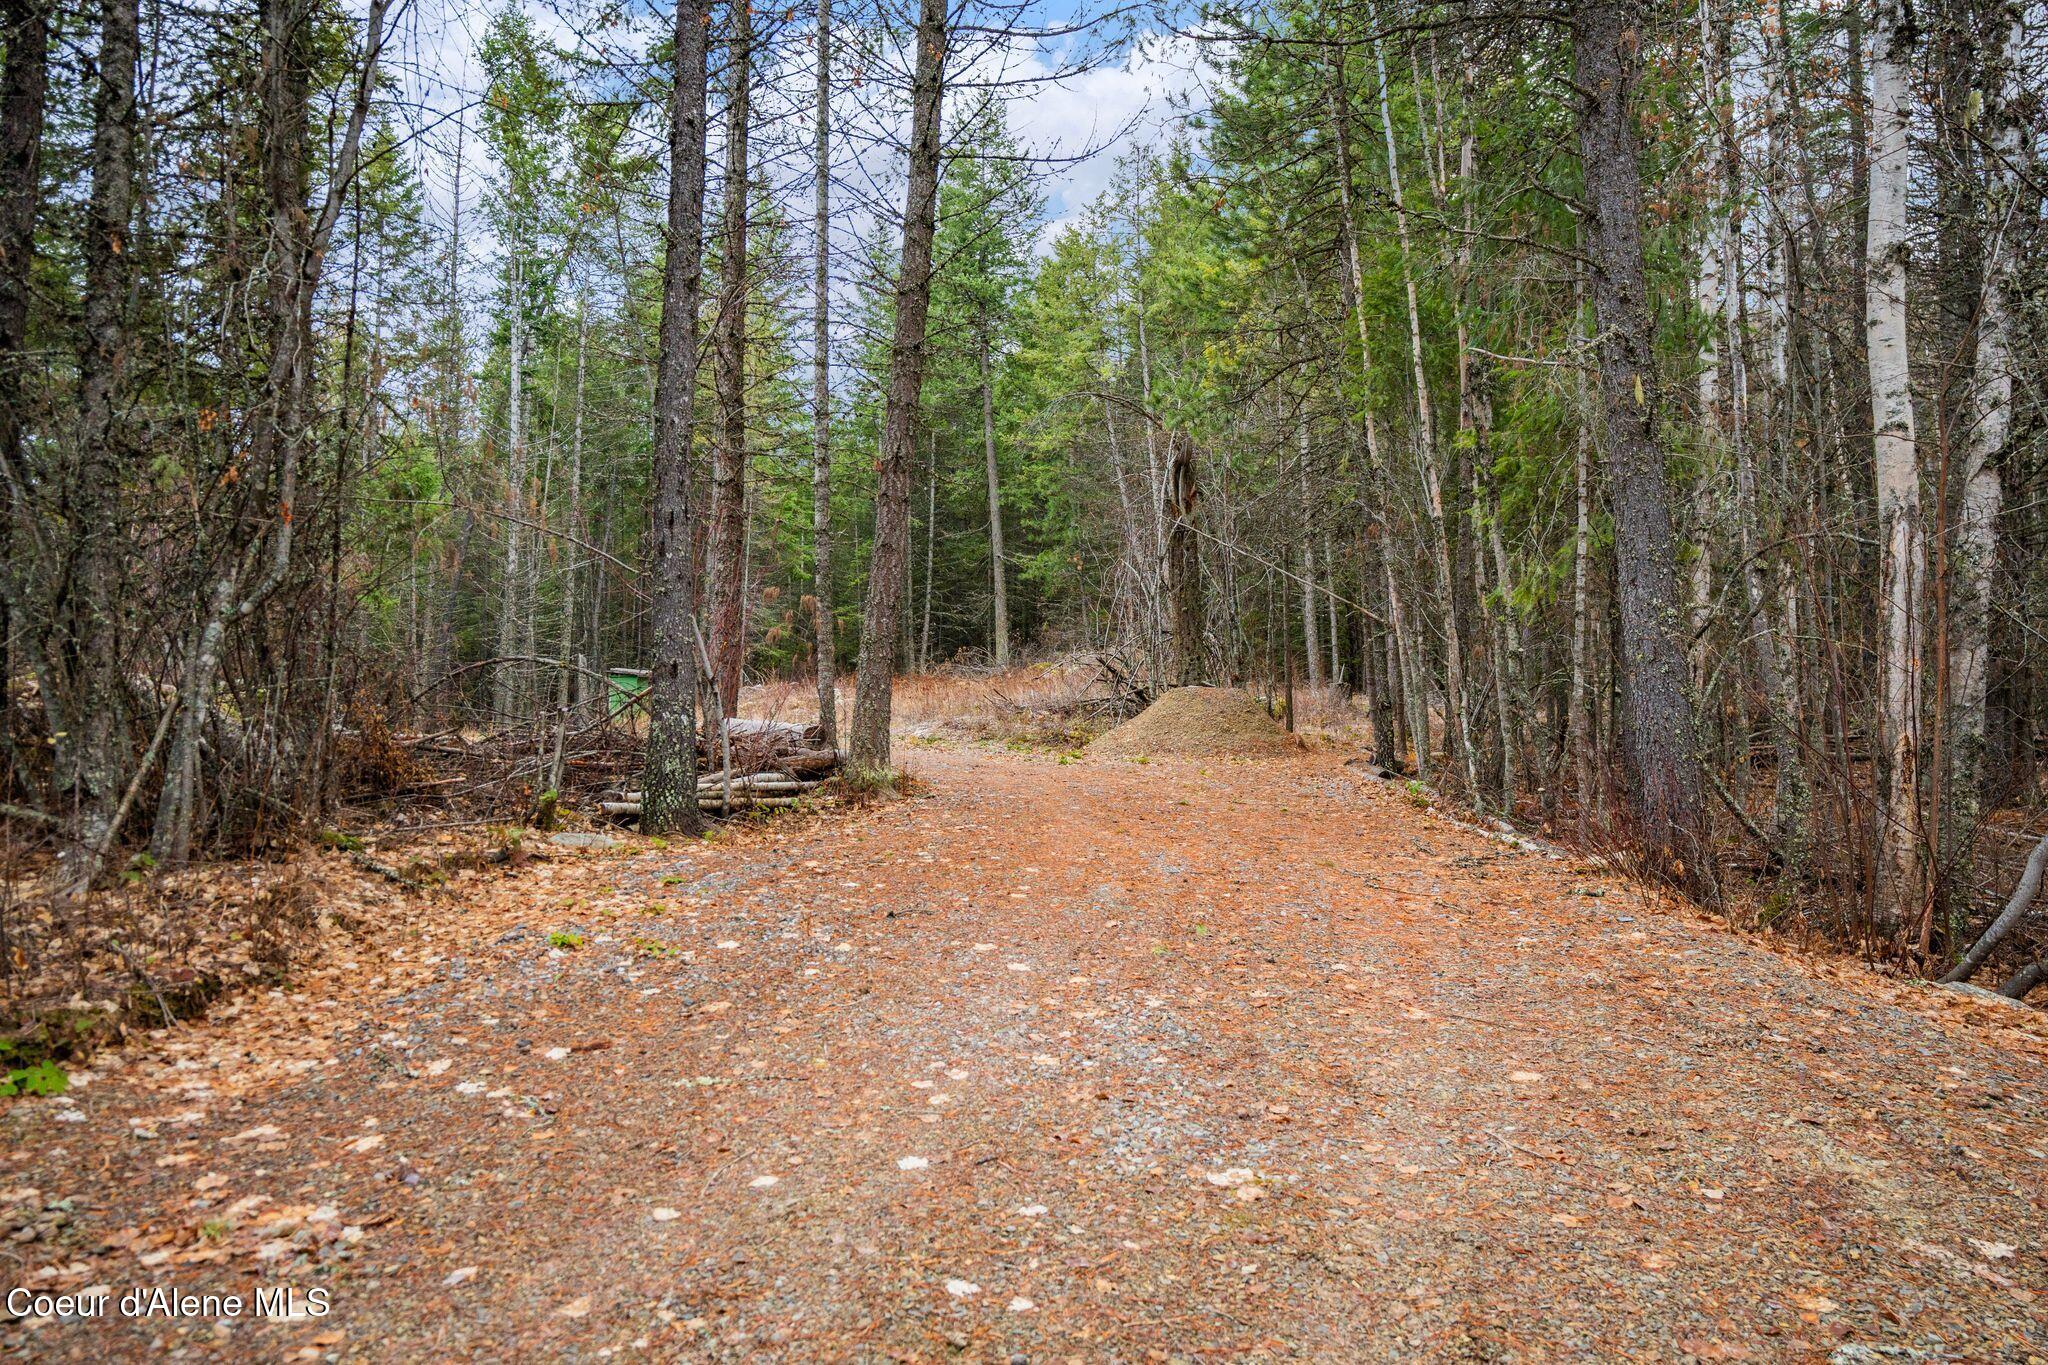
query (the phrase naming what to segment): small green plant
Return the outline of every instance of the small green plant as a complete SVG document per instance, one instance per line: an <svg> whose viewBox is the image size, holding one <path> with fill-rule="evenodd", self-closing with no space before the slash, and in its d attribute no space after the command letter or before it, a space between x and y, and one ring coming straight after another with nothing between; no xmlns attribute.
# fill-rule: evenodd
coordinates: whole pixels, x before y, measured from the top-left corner
<svg viewBox="0 0 2048 1365"><path fill-rule="evenodd" d="M1411 778L1405 785L1406 794L1411 803L1419 809L1428 809L1431 804L1430 794L1421 782Z"/></svg>
<svg viewBox="0 0 2048 1365"><path fill-rule="evenodd" d="M358 837L339 830L327 829L320 832L319 841L323 846L345 852L357 852L364 848L364 841Z"/></svg>
<svg viewBox="0 0 2048 1365"><path fill-rule="evenodd" d="M33 1066L9 1071L0 1083L0 1096L16 1096L23 1095L52 1096L64 1093L69 1085L68 1075L53 1062L45 1061Z"/></svg>
<svg viewBox="0 0 2048 1365"><path fill-rule="evenodd" d="M572 931L556 930L549 933L547 941L551 947L572 951L580 948L584 942L583 935Z"/></svg>
<svg viewBox="0 0 2048 1365"><path fill-rule="evenodd" d="M879 795L894 792L899 778L897 771L887 767L870 768L849 764L841 774L842 787L851 795Z"/></svg>
<svg viewBox="0 0 2048 1365"><path fill-rule="evenodd" d="M201 1239L210 1244L217 1244L226 1240L232 1231L231 1223L223 1219L214 1219L202 1223L198 1229Z"/></svg>

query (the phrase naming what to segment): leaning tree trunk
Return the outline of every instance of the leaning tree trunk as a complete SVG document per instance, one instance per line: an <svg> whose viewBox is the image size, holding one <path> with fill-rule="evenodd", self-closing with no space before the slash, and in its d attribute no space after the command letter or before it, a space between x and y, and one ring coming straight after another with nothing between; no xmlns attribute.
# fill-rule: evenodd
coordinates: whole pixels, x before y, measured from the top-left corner
<svg viewBox="0 0 2048 1365"><path fill-rule="evenodd" d="M912 120L901 249L877 485L874 538L864 612L849 749L852 767L874 773L889 768L893 678L904 600L904 575L908 564L910 483L924 367L941 153L941 117L948 35L948 10L945 0L921 0L911 98Z"/></svg>
<svg viewBox="0 0 2048 1365"><path fill-rule="evenodd" d="M1579 97L1578 128L1586 196L1592 208L1592 291L1600 332L1598 352L1614 522L1622 702L1621 728L1630 814L1648 866L1705 900L1716 892L1685 655L1680 639L1669 491L1656 431L1653 323L1648 306L1641 236L1643 193L1632 97L1646 17L1639 0L1595 0L1575 9L1574 54Z"/></svg>
<svg viewBox="0 0 2048 1365"><path fill-rule="evenodd" d="M695 832L703 824L696 800L695 626L696 590L689 466L698 368L698 315L702 286L707 0L678 0L675 13L667 235L654 410L655 421L648 559L651 599L651 645L648 736L643 772L642 833Z"/></svg>
<svg viewBox="0 0 2048 1365"><path fill-rule="evenodd" d="M1887 781L1877 844L1876 927L1890 936L1924 935L1924 897L1919 824L1919 717L1921 686L1921 630L1922 554L1917 455L1908 345L1907 296L1909 141L1912 112L1912 19L1896 0L1877 6L1870 27L1870 182L1867 219L1866 327L1875 436L1873 442L1880 559L1880 727Z"/></svg>
<svg viewBox="0 0 2048 1365"><path fill-rule="evenodd" d="M829 261L830 155L830 42L831 0L817 0L817 93L814 137L813 386L813 513L815 666L821 736L825 747L837 746L836 640L830 506Z"/></svg>
<svg viewBox="0 0 2048 1365"><path fill-rule="evenodd" d="M736 715L746 648L746 514L747 492L746 336L748 304L749 131L753 34L750 0L730 4L731 35L720 256L720 299L713 327L714 376L720 424L713 450L707 584L712 664L723 715Z"/></svg>

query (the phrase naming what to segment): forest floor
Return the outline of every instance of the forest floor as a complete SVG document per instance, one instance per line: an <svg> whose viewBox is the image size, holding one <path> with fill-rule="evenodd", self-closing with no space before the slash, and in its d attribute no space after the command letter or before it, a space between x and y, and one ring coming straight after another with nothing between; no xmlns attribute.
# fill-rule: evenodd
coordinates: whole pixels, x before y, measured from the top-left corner
<svg viewBox="0 0 2048 1365"><path fill-rule="evenodd" d="M1250 761L1075 760L975 746L907 745L917 798L737 830L703 843L567 850L424 899L398 893L290 981L103 1057L67 1096L13 1103L0 1122L7 1286L329 1291L331 1311L282 1321L193 1319L0 1322L0 1344L34 1358L587 1359L639 1352L695 1359L1642 1359L2048 1359L2048 1039L2037 1014L1774 951L1583 863L1504 846L1429 813L1326 753Z"/></svg>

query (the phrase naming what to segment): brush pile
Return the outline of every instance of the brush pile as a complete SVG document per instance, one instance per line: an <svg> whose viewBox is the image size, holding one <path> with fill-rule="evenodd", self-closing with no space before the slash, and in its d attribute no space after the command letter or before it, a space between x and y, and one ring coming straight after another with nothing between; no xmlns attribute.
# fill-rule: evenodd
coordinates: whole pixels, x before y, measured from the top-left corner
<svg viewBox="0 0 2048 1365"><path fill-rule="evenodd" d="M699 734L697 800L701 811L722 816L745 810L795 806L836 775L842 756L824 744L819 726L739 717L726 722L722 736ZM643 797L640 791L626 791L599 804L603 814L614 819L636 818L641 814Z"/></svg>

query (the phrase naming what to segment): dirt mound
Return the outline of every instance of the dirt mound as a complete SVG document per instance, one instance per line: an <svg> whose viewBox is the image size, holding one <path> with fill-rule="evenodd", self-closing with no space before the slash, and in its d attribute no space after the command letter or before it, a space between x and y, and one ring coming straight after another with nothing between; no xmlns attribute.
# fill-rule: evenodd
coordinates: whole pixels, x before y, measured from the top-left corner
<svg viewBox="0 0 2048 1365"><path fill-rule="evenodd" d="M1263 756L1292 752L1298 745L1250 694L1235 689L1193 686L1171 690L1136 717L1090 743L1088 752L1112 756Z"/></svg>

